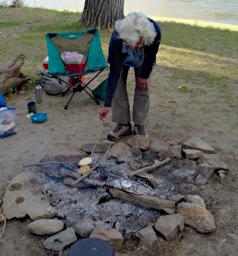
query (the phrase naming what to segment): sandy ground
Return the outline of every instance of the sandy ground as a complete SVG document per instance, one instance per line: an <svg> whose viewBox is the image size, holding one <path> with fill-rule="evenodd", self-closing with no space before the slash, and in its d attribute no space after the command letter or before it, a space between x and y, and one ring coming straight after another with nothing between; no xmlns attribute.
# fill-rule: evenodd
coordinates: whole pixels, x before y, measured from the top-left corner
<svg viewBox="0 0 238 256"><path fill-rule="evenodd" d="M213 256L237 255L238 247L238 221L237 217L238 203L237 169L238 163L238 129L236 125L238 114L238 103L229 104L215 92L209 89L204 93L194 99L189 93L182 93L175 89L169 87L167 82L171 71L158 65L155 69L151 82L151 107L147 124L147 130L151 138L176 139L185 139L192 135L199 136L215 147L221 159L230 166L230 171L223 184L215 176L202 192L208 206L214 215L217 226L217 231L209 235L201 235L190 229L185 232L183 239L167 246L172 250L164 251L162 255L187 256L189 255L200 256L206 255ZM78 94L66 112L63 107L69 95L64 98L59 96L55 97L44 95L42 104L38 106L40 111L47 111L50 119L45 124L39 125L33 124L26 118L27 110L26 103L35 98L33 90L19 96L12 96L9 100L9 106L17 107L17 120L18 134L0 141L0 191L2 196L8 181L24 170L22 166L38 162L47 152L57 150L79 149L83 143L94 142L97 136L100 123L98 117L98 107L84 94ZM19 256L46 255L37 239L27 233L25 224L19 221L10 221L7 226L4 238L0 240L0 256ZM133 78L131 74L129 84L132 89ZM110 126L110 122L105 130L105 135ZM236 86L234 93L238 95Z"/></svg>

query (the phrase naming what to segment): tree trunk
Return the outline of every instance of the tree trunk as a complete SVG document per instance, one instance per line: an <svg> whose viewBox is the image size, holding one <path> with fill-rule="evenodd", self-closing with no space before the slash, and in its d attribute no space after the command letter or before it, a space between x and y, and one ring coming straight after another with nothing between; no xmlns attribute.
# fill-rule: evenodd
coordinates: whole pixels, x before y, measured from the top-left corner
<svg viewBox="0 0 238 256"><path fill-rule="evenodd" d="M113 28L115 21L124 17L124 0L85 0L84 10L81 18L82 22L88 26L93 27L97 27L109 29L109 28Z"/></svg>

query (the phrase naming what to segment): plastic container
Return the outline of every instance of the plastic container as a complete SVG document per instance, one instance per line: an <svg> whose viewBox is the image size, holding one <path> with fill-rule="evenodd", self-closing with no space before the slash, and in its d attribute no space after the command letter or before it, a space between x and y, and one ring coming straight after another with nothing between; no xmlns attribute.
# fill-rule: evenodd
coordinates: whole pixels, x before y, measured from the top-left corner
<svg viewBox="0 0 238 256"><path fill-rule="evenodd" d="M6 108L8 109L1 110L0 113L0 138L4 138L14 134L16 133L16 108Z"/></svg>
<svg viewBox="0 0 238 256"><path fill-rule="evenodd" d="M66 67L72 74L75 73L79 73L83 72L83 71L85 64L85 59L81 57L81 58L74 58L70 59L70 54L67 58L62 57L64 61ZM46 70L48 70L48 58L47 56L43 62L43 68ZM83 75L81 76L77 76L83 81L85 80L85 76ZM69 78L69 82L71 82L70 76ZM64 53L67 54L67 53L68 52Z"/></svg>
<svg viewBox="0 0 238 256"><path fill-rule="evenodd" d="M38 124L46 122L48 118L48 113L38 113L31 115L32 124L33 123L38 123Z"/></svg>
<svg viewBox="0 0 238 256"><path fill-rule="evenodd" d="M3 107L5 107L7 103L5 98L0 92L0 108Z"/></svg>

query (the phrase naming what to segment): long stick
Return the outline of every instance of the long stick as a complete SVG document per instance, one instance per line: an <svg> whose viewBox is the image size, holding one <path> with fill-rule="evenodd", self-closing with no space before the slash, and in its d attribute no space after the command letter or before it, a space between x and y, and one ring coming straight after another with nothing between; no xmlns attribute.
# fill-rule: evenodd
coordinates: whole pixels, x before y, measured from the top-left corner
<svg viewBox="0 0 238 256"><path fill-rule="evenodd" d="M155 163L153 165L144 167L132 172L128 174L128 177L132 177L139 174L146 172L151 171L164 165L171 161L171 158L166 158L165 160L161 161L155 161Z"/></svg>
<svg viewBox="0 0 238 256"><path fill-rule="evenodd" d="M98 145L99 142L101 138L103 131L104 128L103 121L101 121L100 131L98 135L98 137L96 143L95 143L91 153L90 156L92 156L93 155L97 145Z"/></svg>
<svg viewBox="0 0 238 256"><path fill-rule="evenodd" d="M35 166L49 165L60 164L75 164L75 162L44 162L46 163L31 164L23 166L23 168L25 168Z"/></svg>

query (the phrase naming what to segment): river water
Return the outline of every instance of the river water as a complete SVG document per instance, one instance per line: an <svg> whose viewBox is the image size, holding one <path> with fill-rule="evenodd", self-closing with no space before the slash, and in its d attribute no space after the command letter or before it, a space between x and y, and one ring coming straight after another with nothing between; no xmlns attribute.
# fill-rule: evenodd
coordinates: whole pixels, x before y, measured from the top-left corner
<svg viewBox="0 0 238 256"><path fill-rule="evenodd" d="M238 0L125 0L125 12L127 13L133 11L141 11L150 16L177 18L198 20L232 24L238 24ZM61 9L82 11L84 3L84 0L23 0L26 5L36 7L41 7L53 9Z"/></svg>

